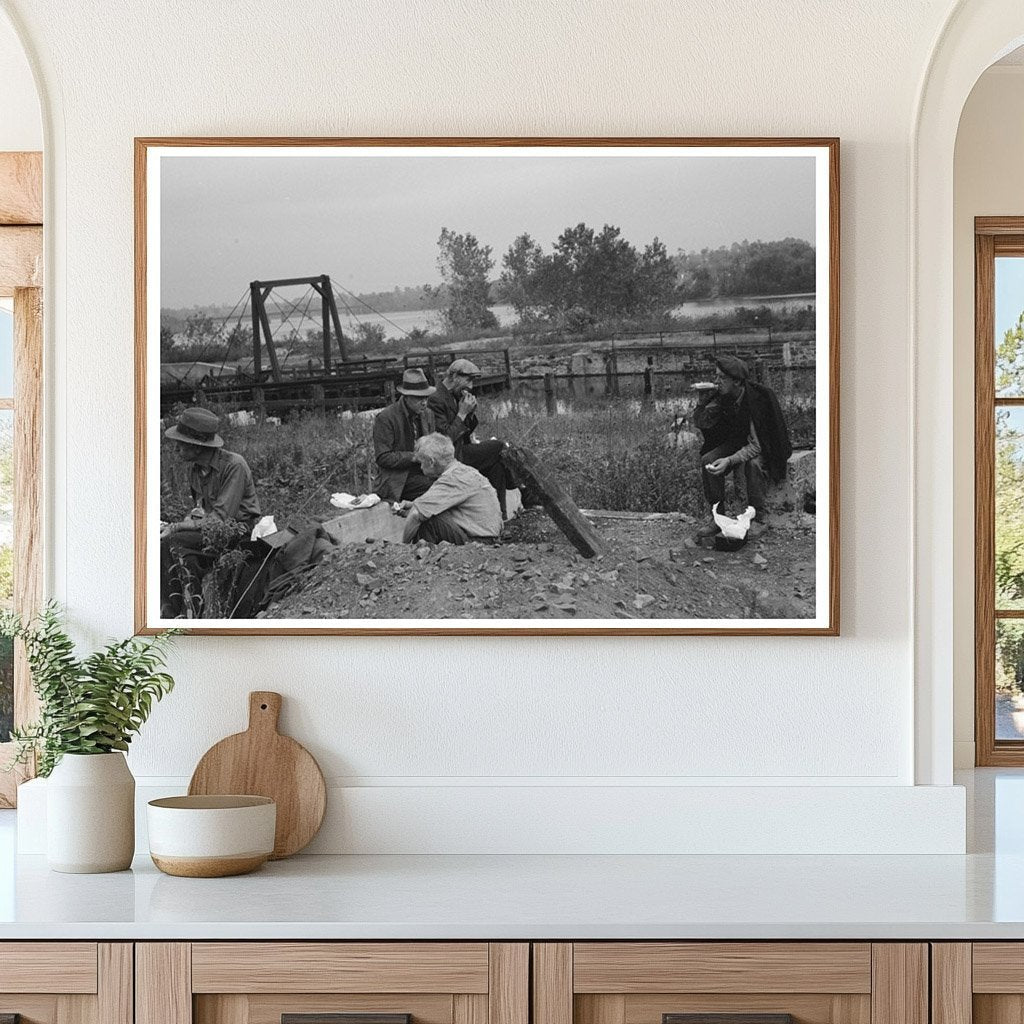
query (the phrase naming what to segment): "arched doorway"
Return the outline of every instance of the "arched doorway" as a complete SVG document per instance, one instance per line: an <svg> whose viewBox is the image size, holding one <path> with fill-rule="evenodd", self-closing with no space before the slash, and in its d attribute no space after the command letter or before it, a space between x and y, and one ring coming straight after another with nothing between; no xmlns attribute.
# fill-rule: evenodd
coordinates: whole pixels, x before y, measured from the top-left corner
<svg viewBox="0 0 1024 1024"><path fill-rule="evenodd" d="M995 61L1024 41L1024 10L1017 0L964 0L953 10L939 37L923 79L911 147L912 208L910 230L911 296L914 354L914 569L916 782L941 786L952 782L953 754L954 686L974 685L972 680L955 679L954 664L968 627L973 645L973 629L956 616L963 603L956 599L957 588L973 587L973 558L970 579L964 579L965 539L957 532L954 472L955 433L952 414L954 398L954 231L953 212L955 143L962 110L978 78Z"/></svg>

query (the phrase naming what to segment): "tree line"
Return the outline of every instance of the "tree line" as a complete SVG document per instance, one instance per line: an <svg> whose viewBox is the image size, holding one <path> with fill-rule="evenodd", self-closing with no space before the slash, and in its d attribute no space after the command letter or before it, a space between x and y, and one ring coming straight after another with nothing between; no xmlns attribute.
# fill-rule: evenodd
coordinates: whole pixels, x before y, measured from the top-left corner
<svg viewBox="0 0 1024 1024"><path fill-rule="evenodd" d="M490 279L496 264L491 246L483 245L472 233L458 233L444 227L439 238L437 266L443 285L426 289L426 297L439 308L445 332L458 337L498 327L490 306L501 303L511 305L523 325L545 325L574 332L608 323L662 317L685 300L809 292L815 289L815 249L809 242L792 238L775 241L738 242L730 246L672 255L657 237L639 249L624 238L619 228L608 224L599 231L582 223L564 229L547 253L527 232L517 237L501 258L501 273L495 282Z"/></svg>

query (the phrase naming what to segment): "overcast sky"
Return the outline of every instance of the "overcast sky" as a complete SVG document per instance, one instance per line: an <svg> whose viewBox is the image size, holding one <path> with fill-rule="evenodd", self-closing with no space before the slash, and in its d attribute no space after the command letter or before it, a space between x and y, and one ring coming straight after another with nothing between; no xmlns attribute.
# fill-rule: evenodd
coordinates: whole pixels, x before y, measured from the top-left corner
<svg viewBox="0 0 1024 1024"><path fill-rule="evenodd" d="M164 156L161 162L161 306L170 307L235 303L253 280L325 274L354 293L437 282L437 240L442 228L473 235L492 248L498 276L501 256L516 236L526 231L548 251L564 228L583 222L596 229L612 223L639 249L657 236L674 252L727 245L735 241L792 237L815 241L814 157L597 157L394 156L388 157Z"/></svg>

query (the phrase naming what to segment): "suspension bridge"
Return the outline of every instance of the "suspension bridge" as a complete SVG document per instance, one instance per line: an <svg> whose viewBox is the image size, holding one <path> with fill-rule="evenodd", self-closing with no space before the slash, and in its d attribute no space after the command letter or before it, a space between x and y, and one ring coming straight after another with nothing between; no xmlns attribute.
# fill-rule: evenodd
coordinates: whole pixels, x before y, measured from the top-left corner
<svg viewBox="0 0 1024 1024"><path fill-rule="evenodd" d="M395 387L405 367L420 366L434 380L456 356L474 357L484 372L475 389L481 392L505 390L512 382L508 348L415 351L401 357L383 356L354 358L342 325L339 306L344 310L349 324L355 323L358 332L370 313L410 339L413 335L366 302L332 281L328 275L251 282L208 341L224 348L221 363L209 360L209 344L193 362L164 362L161 367L161 415L167 415L178 405L209 404L225 410L252 409L259 416L348 410L353 412L382 407L395 399ZM296 300L281 293L305 288Z"/></svg>

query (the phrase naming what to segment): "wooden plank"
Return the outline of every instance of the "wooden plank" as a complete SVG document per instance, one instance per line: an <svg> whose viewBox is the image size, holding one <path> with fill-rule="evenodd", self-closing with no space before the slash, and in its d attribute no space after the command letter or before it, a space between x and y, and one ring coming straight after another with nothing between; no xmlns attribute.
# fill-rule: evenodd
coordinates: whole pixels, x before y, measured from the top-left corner
<svg viewBox="0 0 1024 1024"><path fill-rule="evenodd" d="M250 1019L250 1011L249 998L242 994L197 996L193 1000L193 1024L247 1024ZM273 1016L273 1024L280 1024L282 1006L278 1005Z"/></svg>
<svg viewBox="0 0 1024 1024"><path fill-rule="evenodd" d="M973 1024L1024 1024L1024 996L1007 994L975 994L972 1001L972 1016Z"/></svg>
<svg viewBox="0 0 1024 1024"><path fill-rule="evenodd" d="M923 943L876 943L871 946L873 982L871 1024L929 1024L929 969L928 946Z"/></svg>
<svg viewBox="0 0 1024 1024"><path fill-rule="evenodd" d="M571 943L534 943L533 948L533 1011L532 1024L573 1024L573 949Z"/></svg>
<svg viewBox="0 0 1024 1024"><path fill-rule="evenodd" d="M43 164L41 152L9 152L0 152L0 225L41 225L43 221Z"/></svg>
<svg viewBox="0 0 1024 1024"><path fill-rule="evenodd" d="M119 943L100 943L97 948L98 968L98 993L96 1018L99 1024L134 1024L134 952L132 943Z"/></svg>
<svg viewBox="0 0 1024 1024"><path fill-rule="evenodd" d="M972 967L972 989L974 993L1001 993L1024 994L1024 943L1016 942L979 942L973 944Z"/></svg>
<svg viewBox="0 0 1024 1024"><path fill-rule="evenodd" d="M708 992L763 993L792 992L871 993L871 946L866 943L655 943L633 942L629 943L577 943L574 947L574 991L582 993Z"/></svg>
<svg viewBox="0 0 1024 1024"><path fill-rule="evenodd" d="M625 1018L625 996L612 994L602 995L582 994L574 996L573 1000L574 1006L575 1024L624 1024Z"/></svg>
<svg viewBox="0 0 1024 1024"><path fill-rule="evenodd" d="M135 977L135 1024L192 1024L191 948L189 943L171 942L166 943L142 942L135 945L136 972Z"/></svg>
<svg viewBox="0 0 1024 1024"><path fill-rule="evenodd" d="M504 453L504 459L516 477L536 491L542 501L544 509L577 550L587 558L602 554L606 547L594 527L581 513L573 501L551 474L528 448L509 444Z"/></svg>
<svg viewBox="0 0 1024 1024"><path fill-rule="evenodd" d="M484 994L460 994L452 996L452 1024L488 1024L488 997ZM416 1024L422 1019L417 1013Z"/></svg>
<svg viewBox="0 0 1024 1024"><path fill-rule="evenodd" d="M56 1024L98 1024L97 1015L97 1001L94 996L72 995L63 994L57 997L56 1006Z"/></svg>
<svg viewBox="0 0 1024 1024"><path fill-rule="evenodd" d="M975 233L979 235L1024 235L1024 218L1017 216L977 216L975 220Z"/></svg>
<svg viewBox="0 0 1024 1024"><path fill-rule="evenodd" d="M689 1013L710 1016L741 1014L755 1017L767 1014L775 1016L791 1015L801 1024L870 1024L870 996L866 994L837 996L829 994L784 993L780 994L745 994L657 993L625 996L625 1024L649 1024L662 1021L663 1014Z"/></svg>
<svg viewBox="0 0 1024 1024"><path fill-rule="evenodd" d="M3 942L0 960L0 993L36 993L95 994L97 990L97 944L93 942Z"/></svg>
<svg viewBox="0 0 1024 1024"><path fill-rule="evenodd" d="M11 297L17 288L37 288L43 285L43 231L42 227L17 226L0 226L0 297Z"/></svg>
<svg viewBox="0 0 1024 1024"><path fill-rule="evenodd" d="M970 943L932 943L931 948L931 1024L972 1024L972 952Z"/></svg>
<svg viewBox="0 0 1024 1024"><path fill-rule="evenodd" d="M43 596L42 480L43 440L42 420L43 324L42 291L37 288L18 288L14 296L14 384L17 413L14 423L14 609L25 619L30 619L41 610ZM19 642L16 649L15 668L15 725L23 725L39 718L39 704L32 683L23 645Z"/></svg>
<svg viewBox="0 0 1024 1024"><path fill-rule="evenodd" d="M58 1001L64 997L51 994L28 994L22 993L11 995L0 994L0 1024L56 1024L58 1017Z"/></svg>
<svg viewBox="0 0 1024 1024"><path fill-rule="evenodd" d="M529 1024L529 994L530 984L529 943L490 943L489 949L488 1024Z"/></svg>
<svg viewBox="0 0 1024 1024"><path fill-rule="evenodd" d="M833 1024L871 1024L871 996L843 994L834 996L832 1000L832 1012L831 1017Z"/></svg>
<svg viewBox="0 0 1024 1024"><path fill-rule="evenodd" d="M192 947L192 983L194 993L334 992L488 992L488 952L486 943L222 943L195 943Z"/></svg>

